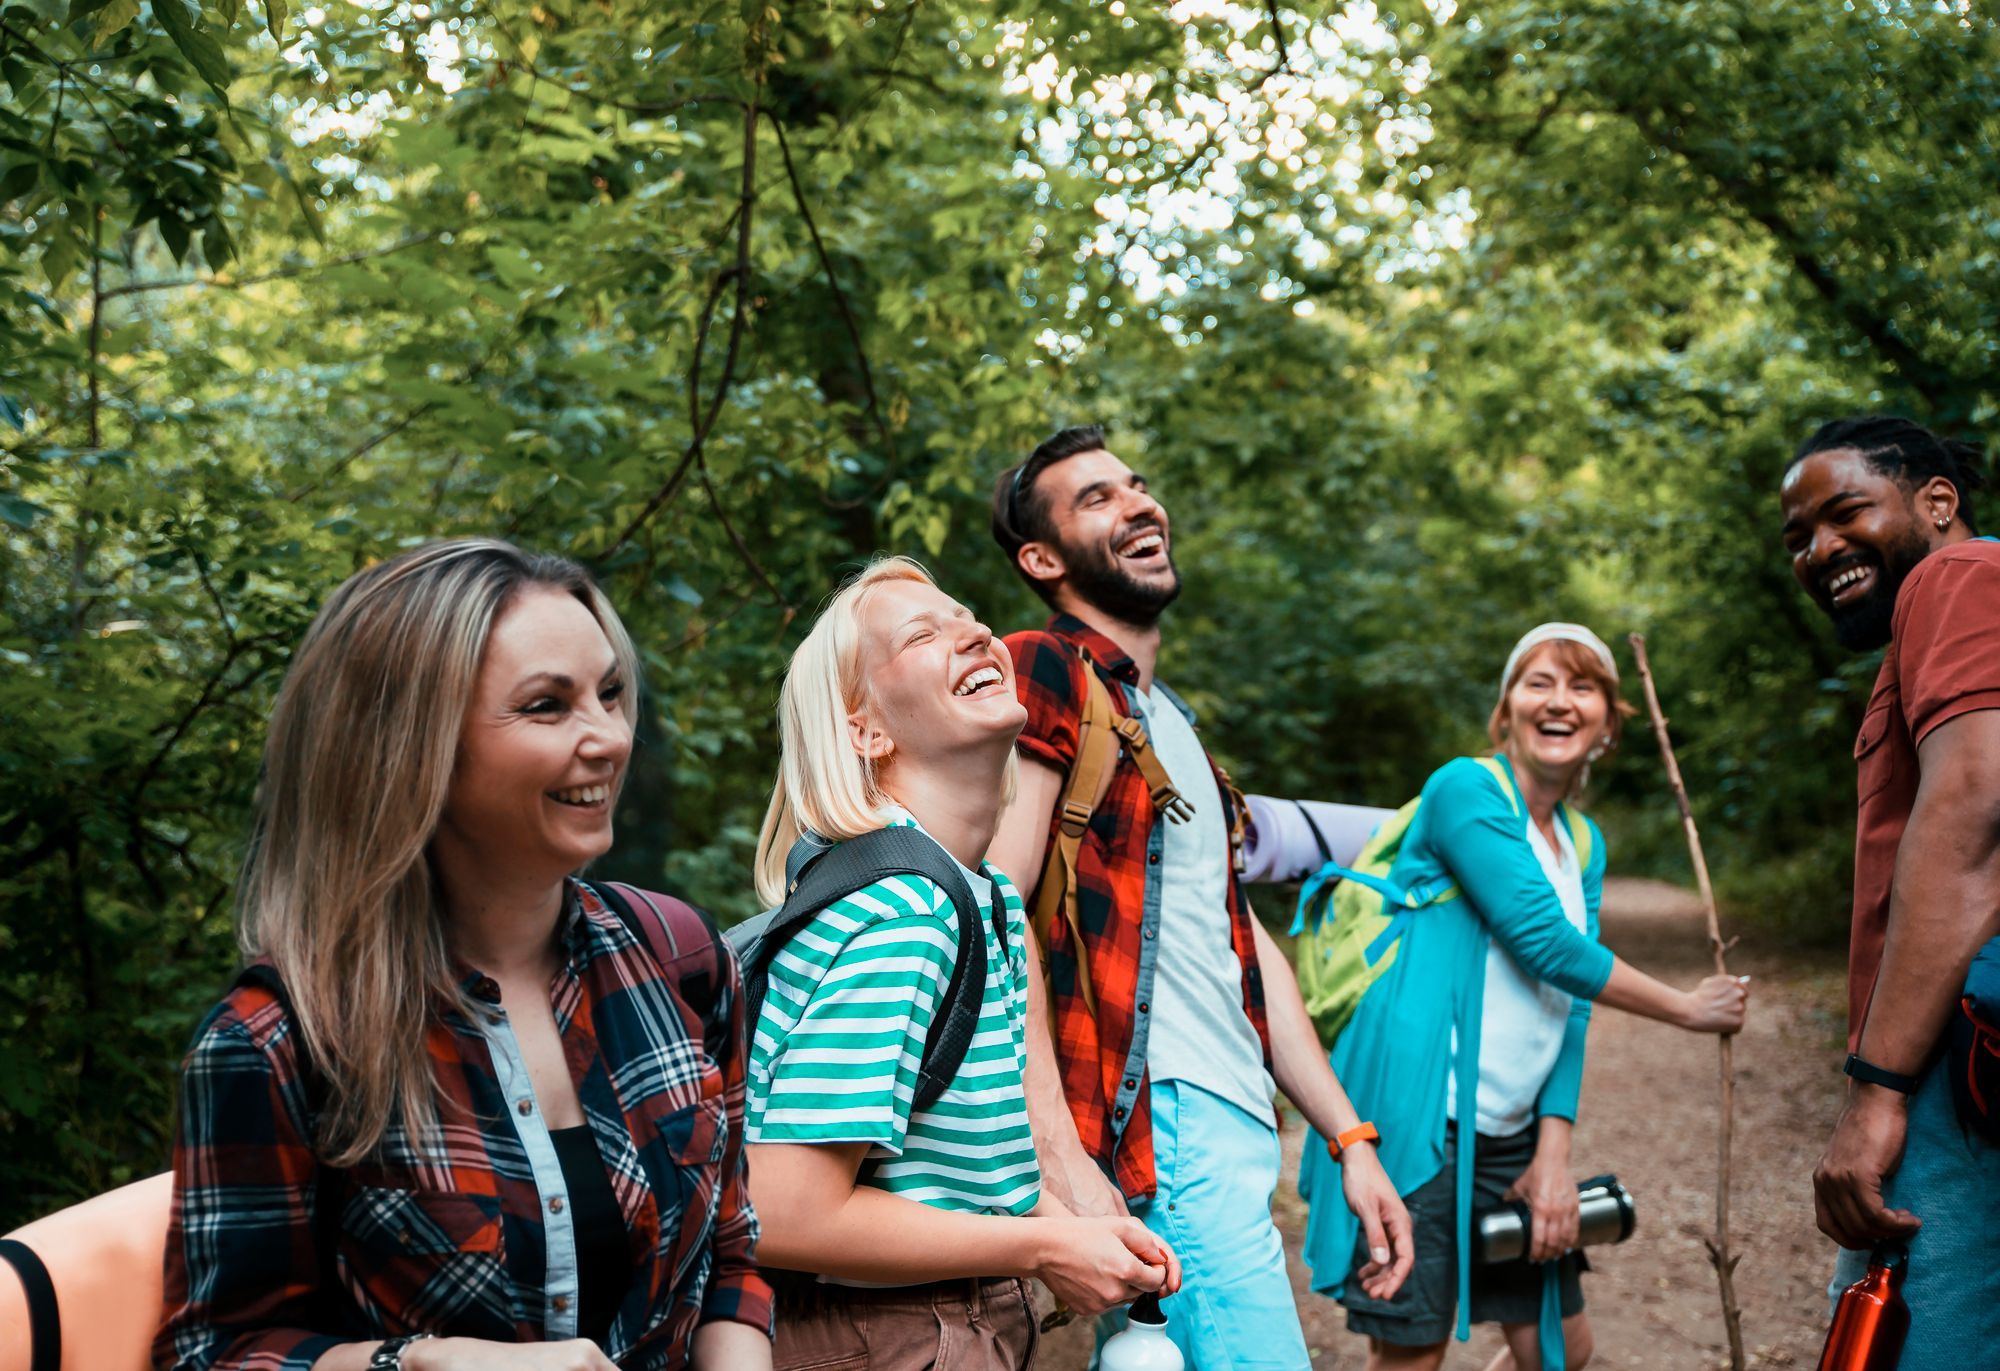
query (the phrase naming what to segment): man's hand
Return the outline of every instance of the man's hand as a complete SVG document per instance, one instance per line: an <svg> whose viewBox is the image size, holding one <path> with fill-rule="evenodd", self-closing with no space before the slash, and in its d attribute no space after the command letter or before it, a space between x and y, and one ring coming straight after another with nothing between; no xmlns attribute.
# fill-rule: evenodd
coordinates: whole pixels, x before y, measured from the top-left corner
<svg viewBox="0 0 2000 1371"><path fill-rule="evenodd" d="M1102 1170L1078 1146L1059 1162L1060 1178L1056 1184L1059 1197L1071 1212L1080 1217L1118 1218L1129 1216L1129 1209L1120 1189L1107 1178ZM1052 1175L1044 1180L1057 1180Z"/></svg>
<svg viewBox="0 0 2000 1371"><path fill-rule="evenodd" d="M1340 1157L1343 1190L1347 1203L1362 1225L1371 1259L1357 1274L1363 1291L1372 1299L1388 1300L1400 1289L1412 1267L1415 1255L1411 1226L1405 1205L1385 1172L1371 1143L1357 1142L1343 1150Z"/></svg>
<svg viewBox="0 0 2000 1371"><path fill-rule="evenodd" d="M1866 1250L1882 1239L1912 1237L1922 1225L1910 1211L1888 1209L1883 1199L1883 1185L1900 1163L1908 1129L1907 1098L1884 1087L1858 1083L1852 1090L1825 1151L1813 1174L1818 1228L1846 1249Z"/></svg>
<svg viewBox="0 0 2000 1371"><path fill-rule="evenodd" d="M1531 1223L1527 1259L1537 1263L1551 1260L1576 1246L1580 1233L1580 1196L1571 1174L1566 1148L1553 1148L1545 1141L1538 1148L1530 1164L1502 1197L1506 1200L1524 1200L1529 1207Z"/></svg>

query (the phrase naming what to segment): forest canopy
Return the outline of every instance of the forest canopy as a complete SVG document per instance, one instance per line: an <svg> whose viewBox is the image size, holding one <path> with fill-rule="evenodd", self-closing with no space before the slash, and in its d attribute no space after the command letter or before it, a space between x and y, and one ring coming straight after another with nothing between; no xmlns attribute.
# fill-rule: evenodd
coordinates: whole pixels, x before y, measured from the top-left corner
<svg viewBox="0 0 2000 1371"><path fill-rule="evenodd" d="M1172 512L1186 587L1161 669L1202 712L1209 740L1249 790L1395 805L1443 758L1476 747L1507 645L1539 619L1582 618L1612 640L1646 631L1731 912L1766 939L1841 934L1853 803L1851 737L1877 661L1841 653L1792 583L1776 537L1775 481L1793 445L1823 418L1886 409L1976 439L1994 420L2000 327L2000 40L1965 0L1241 4L549 0L0 0L0 1193L0 1227L163 1165L177 1056L235 963L231 903L267 712L291 650L323 596L351 570L431 537L491 532L583 560L602 577L645 651L646 716L611 869L738 917L750 910L749 851L774 769L772 709L785 656L840 575L877 550L913 553L998 629L1041 620L985 533L992 477L1060 425L1100 421ZM1638 731L1596 787L1618 869L1679 874L1670 801Z"/></svg>

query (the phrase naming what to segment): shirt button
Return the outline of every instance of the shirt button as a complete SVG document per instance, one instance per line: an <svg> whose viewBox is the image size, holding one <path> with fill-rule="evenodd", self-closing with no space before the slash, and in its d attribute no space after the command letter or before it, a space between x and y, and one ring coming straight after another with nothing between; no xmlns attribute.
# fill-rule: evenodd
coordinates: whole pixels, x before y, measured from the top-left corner
<svg viewBox="0 0 2000 1371"><path fill-rule="evenodd" d="M553 1198L549 1201L549 1208L551 1213L559 1214L563 1211L564 1203L562 1197L558 1196Z"/></svg>
<svg viewBox="0 0 2000 1371"><path fill-rule="evenodd" d="M1157 865L1161 859L1158 853L1149 853L1147 860L1149 865Z"/></svg>
<svg viewBox="0 0 2000 1371"><path fill-rule="evenodd" d="M1140 1002L1138 1006L1138 1011L1141 1013L1148 1013L1150 1007L1148 1002Z"/></svg>
<svg viewBox="0 0 2000 1371"><path fill-rule="evenodd" d="M1144 937L1149 940L1154 939L1156 935L1156 929L1148 925L1144 930Z"/></svg>
<svg viewBox="0 0 2000 1371"><path fill-rule="evenodd" d="M552 1298L551 1303L554 1310L559 1313L565 1312L569 1308L570 1300L567 1295L557 1295Z"/></svg>
<svg viewBox="0 0 2000 1371"><path fill-rule="evenodd" d="M1136 1080L1133 1078L1126 1078L1123 1083L1125 1089L1136 1089Z"/></svg>
<svg viewBox="0 0 2000 1371"><path fill-rule="evenodd" d="M1123 1118L1127 1112L1124 1107L1119 1107L1114 1110L1114 1116L1118 1118Z"/></svg>
<svg viewBox="0 0 2000 1371"><path fill-rule="evenodd" d="M533 1105L531 1100L523 1099L517 1103L517 1112L524 1117L530 1115L532 1112Z"/></svg>

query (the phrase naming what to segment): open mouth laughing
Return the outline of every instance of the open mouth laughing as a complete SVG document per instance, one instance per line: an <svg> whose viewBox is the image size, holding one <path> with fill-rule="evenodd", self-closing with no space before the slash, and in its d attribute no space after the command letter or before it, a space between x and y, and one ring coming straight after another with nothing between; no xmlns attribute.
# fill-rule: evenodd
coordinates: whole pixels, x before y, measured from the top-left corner
<svg viewBox="0 0 2000 1371"><path fill-rule="evenodd" d="M1830 570L1821 577L1821 588L1831 605L1838 606L1849 604L1865 596L1874 586L1876 579L1875 567L1871 563L1851 561L1845 565Z"/></svg>
<svg viewBox="0 0 2000 1371"><path fill-rule="evenodd" d="M953 689L952 694L959 698L983 698L1004 687L1004 674L997 666L986 664L975 667L965 674Z"/></svg>
<svg viewBox="0 0 2000 1371"><path fill-rule="evenodd" d="M587 809L603 808L608 803L612 793L612 785L605 783L547 792L549 798L559 804L569 807Z"/></svg>
<svg viewBox="0 0 2000 1371"><path fill-rule="evenodd" d="M1131 535L1116 547L1117 556L1122 560L1145 562L1165 557L1167 545L1165 531L1157 526L1148 526Z"/></svg>

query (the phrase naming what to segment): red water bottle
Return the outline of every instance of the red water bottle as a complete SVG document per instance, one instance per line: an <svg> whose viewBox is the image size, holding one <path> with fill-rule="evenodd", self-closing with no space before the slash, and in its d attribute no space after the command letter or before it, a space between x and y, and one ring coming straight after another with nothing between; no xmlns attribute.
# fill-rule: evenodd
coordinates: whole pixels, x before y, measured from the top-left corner
<svg viewBox="0 0 2000 1371"><path fill-rule="evenodd" d="M1819 1365L1819 1371L1895 1371L1909 1327L1909 1312L1900 1292L1908 1261L1907 1249L1900 1243L1891 1241L1880 1244L1872 1251L1866 1276L1843 1291L1834 1313L1831 1329Z"/></svg>

